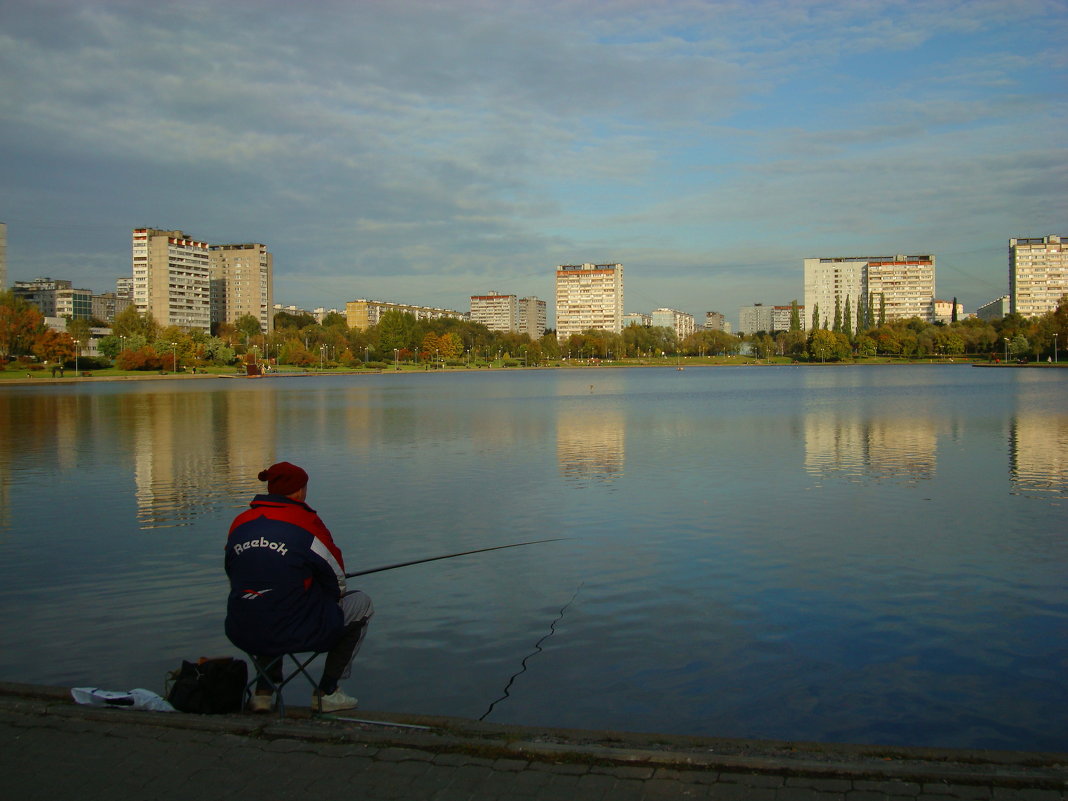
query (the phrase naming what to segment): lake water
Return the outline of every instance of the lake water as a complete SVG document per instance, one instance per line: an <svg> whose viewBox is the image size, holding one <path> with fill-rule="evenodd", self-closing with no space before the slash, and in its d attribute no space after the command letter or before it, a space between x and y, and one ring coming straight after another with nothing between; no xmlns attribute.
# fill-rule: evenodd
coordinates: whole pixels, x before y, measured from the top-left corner
<svg viewBox="0 0 1068 801"><path fill-rule="evenodd" d="M755 367L596 369L18 386L0 387L0 615L3 621L0 679L62 685L162 689L163 674L185 658L235 653L221 631L227 587L221 554L229 522L262 487L255 473L277 460L295 461L311 473L309 502L330 526L351 571L428 556L556 536L567 540L430 563L353 580L373 596L378 611L348 687L366 709L470 717L497 722L743 737L938 746L1068 751L1068 371L932 365L903 367Z"/></svg>

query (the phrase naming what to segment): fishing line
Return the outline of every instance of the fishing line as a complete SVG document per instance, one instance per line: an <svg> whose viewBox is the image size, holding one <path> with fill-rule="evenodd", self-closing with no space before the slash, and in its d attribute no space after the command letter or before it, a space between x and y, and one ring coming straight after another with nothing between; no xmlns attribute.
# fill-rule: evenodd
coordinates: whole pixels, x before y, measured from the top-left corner
<svg viewBox="0 0 1068 801"><path fill-rule="evenodd" d="M562 619L566 611L574 601L584 583L583 581L576 589L570 600L561 608L555 620L551 623L549 632L536 642L533 651L522 659L520 670L512 675L504 688L502 696L492 702L479 720L483 722L497 704L510 697L510 688L519 676L527 670L527 661L542 650L541 645L555 633L556 626Z"/></svg>

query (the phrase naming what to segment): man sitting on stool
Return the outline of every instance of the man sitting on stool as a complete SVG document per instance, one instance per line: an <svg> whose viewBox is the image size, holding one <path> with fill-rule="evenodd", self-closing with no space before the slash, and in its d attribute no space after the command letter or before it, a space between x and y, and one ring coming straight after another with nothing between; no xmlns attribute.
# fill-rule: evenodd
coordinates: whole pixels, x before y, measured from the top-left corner
<svg viewBox="0 0 1068 801"><path fill-rule="evenodd" d="M246 511L237 516L231 525L225 552L225 567L230 583L225 629L229 640L263 666L279 655L296 652L328 651L322 675L312 699L312 708L323 713L355 708L358 701L339 688L339 681L349 677L352 662L359 649L374 610L370 597L358 590L347 591L343 556L315 511L306 504L308 475L301 467L281 461L258 474L259 480L267 482L267 494L257 494ZM250 703L252 712L270 711L272 690L261 677ZM279 659L269 675L276 684L282 680L282 665Z"/></svg>

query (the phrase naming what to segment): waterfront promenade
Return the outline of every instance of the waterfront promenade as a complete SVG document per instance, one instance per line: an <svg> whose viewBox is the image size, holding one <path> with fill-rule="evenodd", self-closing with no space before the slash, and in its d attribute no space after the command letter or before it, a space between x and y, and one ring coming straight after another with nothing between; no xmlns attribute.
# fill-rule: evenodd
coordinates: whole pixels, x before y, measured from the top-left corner
<svg viewBox="0 0 1068 801"><path fill-rule="evenodd" d="M421 799L436 801L652 801L656 799L752 799L756 801L839 801L986 799L1054 801L1068 797L1068 755L803 744L526 728L452 719L430 719L357 711L353 717L391 721L398 726L312 719L298 708L283 722L274 715L207 716L113 710L74 705L66 689L0 683L0 788L6 798L29 800L75 797L83 801L116 797L197 800L247 798L268 801L294 798Z"/></svg>

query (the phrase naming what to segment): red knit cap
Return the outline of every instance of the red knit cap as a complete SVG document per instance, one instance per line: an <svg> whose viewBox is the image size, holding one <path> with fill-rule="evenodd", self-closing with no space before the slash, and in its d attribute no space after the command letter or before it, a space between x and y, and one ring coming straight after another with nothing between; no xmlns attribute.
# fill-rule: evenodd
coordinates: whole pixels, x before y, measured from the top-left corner
<svg viewBox="0 0 1068 801"><path fill-rule="evenodd" d="M268 482L267 487L269 494L288 496L297 492L308 483L308 474L298 466L284 461L275 464L258 474L259 480Z"/></svg>

